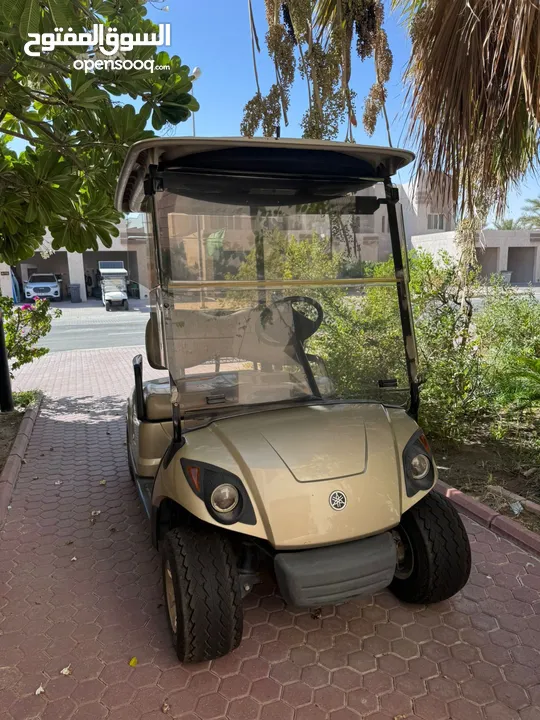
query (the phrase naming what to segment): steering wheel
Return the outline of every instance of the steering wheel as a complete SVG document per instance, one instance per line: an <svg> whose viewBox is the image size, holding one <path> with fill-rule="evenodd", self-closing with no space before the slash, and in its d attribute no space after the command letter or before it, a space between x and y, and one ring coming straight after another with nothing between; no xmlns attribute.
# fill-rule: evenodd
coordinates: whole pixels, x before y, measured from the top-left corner
<svg viewBox="0 0 540 720"><path fill-rule="evenodd" d="M257 333L261 341L270 345L283 346L283 337L276 337L272 334L273 324L273 312L279 313L279 305L290 305L292 312L291 339L293 335L302 344L318 330L323 320L324 314L322 307L319 302L307 296L289 296L275 301L269 305L261 308L260 315L261 321L257 328ZM294 305L299 303L309 305L316 311L317 315L316 319L311 319L305 314L294 308Z"/></svg>

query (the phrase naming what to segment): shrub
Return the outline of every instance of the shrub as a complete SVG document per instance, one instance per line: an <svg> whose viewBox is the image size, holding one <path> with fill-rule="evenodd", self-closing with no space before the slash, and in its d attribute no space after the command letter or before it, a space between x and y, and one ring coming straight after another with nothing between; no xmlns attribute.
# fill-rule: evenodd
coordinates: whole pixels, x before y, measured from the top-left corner
<svg viewBox="0 0 540 720"><path fill-rule="evenodd" d="M476 269L465 271L445 252L435 257L423 251L410 254L410 288L419 358L419 368L423 381L421 390L420 423L431 435L460 440L471 439L478 434L501 431L501 423L509 423L508 409L532 384L516 378L516 369L524 367L522 358L538 358L540 354L540 304L531 293L521 293L493 278L484 289ZM326 316L319 330L308 342L307 350L323 359L338 396L347 398L382 399L392 403L406 400L408 394L378 389L378 380L396 379L400 388L408 387L397 295L393 287L368 285L350 292L344 286L315 286L304 291L322 304ZM325 240L316 235L299 241L275 230L266 247L265 277L271 279L304 278L339 278L349 273L356 274L344 255L330 254ZM255 279L257 274L254 249L239 267L235 279ZM389 261L369 266L369 276L374 277L393 277L393 261ZM231 291L230 296L251 304L256 298L255 292ZM297 291L284 288L283 294L297 295ZM499 417L504 410L506 414L504 421Z"/></svg>
<svg viewBox="0 0 540 720"><path fill-rule="evenodd" d="M62 315L59 309L52 310L48 300L36 299L33 305L29 304L17 306L11 298L0 296L0 311L2 312L8 357L12 371L17 369L39 357L43 356L49 352L48 348L37 346L38 341L50 331L53 318Z"/></svg>

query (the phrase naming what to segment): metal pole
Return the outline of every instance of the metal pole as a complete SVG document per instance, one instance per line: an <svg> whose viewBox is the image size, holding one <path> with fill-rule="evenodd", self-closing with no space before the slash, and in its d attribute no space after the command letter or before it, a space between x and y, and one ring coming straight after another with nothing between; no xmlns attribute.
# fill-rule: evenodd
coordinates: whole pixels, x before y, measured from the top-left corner
<svg viewBox="0 0 540 720"><path fill-rule="evenodd" d="M14 410L11 382L9 368L3 323L3 315L0 309L0 412L10 412Z"/></svg>
<svg viewBox="0 0 540 720"><path fill-rule="evenodd" d="M411 391L411 401L408 413L417 421L420 401L417 366L417 357L412 313L406 269L406 258L404 261L401 239L401 231L396 207L399 199L398 189L392 184L390 178L386 178L384 182L388 221L397 287L398 300L408 375Z"/></svg>
<svg viewBox="0 0 540 720"><path fill-rule="evenodd" d="M197 221L197 238L199 254L199 265L200 279L203 283L207 280L206 273L206 249L203 242L203 238L201 231L200 215L198 213L196 217ZM201 285L200 298L201 306L204 310L205 306L205 289Z"/></svg>

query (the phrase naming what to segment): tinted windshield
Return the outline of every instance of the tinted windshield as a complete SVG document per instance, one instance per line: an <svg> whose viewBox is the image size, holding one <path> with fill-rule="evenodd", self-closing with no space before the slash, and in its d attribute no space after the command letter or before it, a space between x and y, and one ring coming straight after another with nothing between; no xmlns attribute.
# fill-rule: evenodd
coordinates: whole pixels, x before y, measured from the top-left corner
<svg viewBox="0 0 540 720"><path fill-rule="evenodd" d="M397 295L385 206L370 214L360 213L354 196L333 202L283 206L228 205L190 198L166 191L156 196L161 261L166 282L163 301L169 371L179 390L184 421L196 423L220 411L239 412L263 404L342 400L374 400L390 404L405 404L410 398Z"/></svg>
<svg viewBox="0 0 540 720"><path fill-rule="evenodd" d="M51 274L34 274L30 277L29 282L34 283L56 283L57 281L56 277Z"/></svg>

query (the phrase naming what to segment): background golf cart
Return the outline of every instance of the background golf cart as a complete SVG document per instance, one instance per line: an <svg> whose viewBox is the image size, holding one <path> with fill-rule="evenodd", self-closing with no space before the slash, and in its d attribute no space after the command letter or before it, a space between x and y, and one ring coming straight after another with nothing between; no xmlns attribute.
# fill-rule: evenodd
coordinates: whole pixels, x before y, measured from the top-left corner
<svg viewBox="0 0 540 720"><path fill-rule="evenodd" d="M129 308L128 301L128 272L124 267L123 261L100 261L98 265L102 295L102 301L107 311L111 310L113 306L121 306L126 312Z"/></svg>

